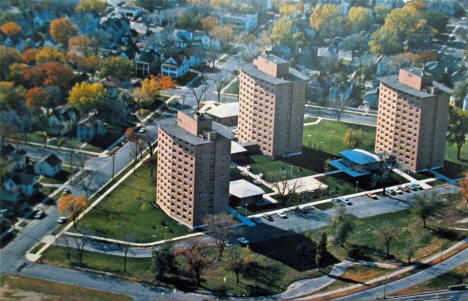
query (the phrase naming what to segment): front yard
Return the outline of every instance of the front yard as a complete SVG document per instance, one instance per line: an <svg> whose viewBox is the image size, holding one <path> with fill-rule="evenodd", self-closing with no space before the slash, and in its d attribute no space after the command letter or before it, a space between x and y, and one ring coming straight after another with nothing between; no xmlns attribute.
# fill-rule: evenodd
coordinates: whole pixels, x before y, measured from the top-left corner
<svg viewBox="0 0 468 301"><path fill-rule="evenodd" d="M122 240L132 240L136 242L148 242L175 237L187 234L188 230L185 226L179 224L174 220L168 217L161 209L152 207L155 201L155 186L152 182L151 177L151 167L144 165L138 169L115 189L79 222L79 227L92 229L95 235L110 238Z"/></svg>

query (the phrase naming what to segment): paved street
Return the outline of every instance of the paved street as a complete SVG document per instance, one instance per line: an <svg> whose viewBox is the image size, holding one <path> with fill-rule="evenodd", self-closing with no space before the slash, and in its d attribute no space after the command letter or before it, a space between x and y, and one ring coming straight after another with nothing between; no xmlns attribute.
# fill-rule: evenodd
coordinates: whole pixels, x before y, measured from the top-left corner
<svg viewBox="0 0 468 301"><path fill-rule="evenodd" d="M376 117L368 116L363 116L359 113L343 112L340 117L340 121L362 124L372 126L376 126L377 122ZM328 108L318 108L306 106L305 111L305 115L307 116L324 118L325 119L337 120L337 114L335 110Z"/></svg>

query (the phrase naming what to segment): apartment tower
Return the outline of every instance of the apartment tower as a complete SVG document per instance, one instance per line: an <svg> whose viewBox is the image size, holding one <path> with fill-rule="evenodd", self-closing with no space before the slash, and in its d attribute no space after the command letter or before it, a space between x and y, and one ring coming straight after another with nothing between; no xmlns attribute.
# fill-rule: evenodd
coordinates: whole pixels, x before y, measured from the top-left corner
<svg viewBox="0 0 468 301"><path fill-rule="evenodd" d="M228 212L230 168L230 139L225 135L221 134L212 121L204 115L193 111L179 111L176 119L171 119L160 123L158 133L158 149L156 203L165 213L179 222L193 228L203 225L203 220L207 215Z"/></svg>
<svg viewBox="0 0 468 301"><path fill-rule="evenodd" d="M238 127L238 138L241 143L256 143L264 154L272 158L302 153L303 122L306 93L307 77L294 68L290 68L288 62L273 55L261 55L250 64L244 64L239 67L239 104Z"/></svg>
<svg viewBox="0 0 468 301"><path fill-rule="evenodd" d="M378 115L375 149L376 153L394 154L400 166L413 172L431 168L443 167L444 159L449 109L449 98L451 90L443 85L432 80L431 76L419 70L412 70L400 69L399 74L380 78L380 85Z"/></svg>

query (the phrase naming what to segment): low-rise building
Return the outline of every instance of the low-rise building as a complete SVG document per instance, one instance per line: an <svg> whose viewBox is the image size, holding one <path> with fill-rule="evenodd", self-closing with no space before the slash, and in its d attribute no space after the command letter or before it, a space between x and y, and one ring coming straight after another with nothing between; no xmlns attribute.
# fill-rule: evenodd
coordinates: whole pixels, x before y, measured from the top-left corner
<svg viewBox="0 0 468 301"><path fill-rule="evenodd" d="M243 179L239 179L241 180L231 181L229 185L229 189L230 199L231 203L235 206L239 206L254 205L261 202L263 199L263 195L265 192L262 188L251 183Z"/></svg>
<svg viewBox="0 0 468 301"><path fill-rule="evenodd" d="M249 14L239 15L231 13L226 13L224 14L220 14L219 17L220 22L222 25L226 25L234 27L237 30L241 30L250 31L256 28L257 26L258 19L258 15L257 13L253 14Z"/></svg>
<svg viewBox="0 0 468 301"><path fill-rule="evenodd" d="M48 119L48 125L47 132L52 135L56 135L63 136L71 132L74 128L79 118L79 113L77 109L70 105L65 105L63 106L59 106L54 109L52 113Z"/></svg>
<svg viewBox="0 0 468 301"><path fill-rule="evenodd" d="M237 126L238 119L239 105L238 101L233 103L229 103L221 104L211 109L206 112L213 120L226 126Z"/></svg>
<svg viewBox="0 0 468 301"><path fill-rule="evenodd" d="M171 56L165 60L161 66L161 73L164 75L170 76L172 78L177 78L181 77L186 74L189 70L189 61L185 55L173 55L175 56Z"/></svg>
<svg viewBox="0 0 468 301"><path fill-rule="evenodd" d="M373 172L379 163L380 159L378 156L370 152L360 149L353 149L340 152L341 159L334 160L329 163L330 165L354 178L369 175Z"/></svg>
<svg viewBox="0 0 468 301"><path fill-rule="evenodd" d="M89 142L95 138L95 137L104 135L107 131L107 124L101 120L96 117L95 115L91 115L91 116L81 119L77 124L76 130L77 138L82 141Z"/></svg>
<svg viewBox="0 0 468 301"><path fill-rule="evenodd" d="M34 165L34 173L40 175L46 176L48 177L52 177L56 175L61 171L62 167L62 160L59 158L54 154L50 154L50 155L44 158L38 162Z"/></svg>
<svg viewBox="0 0 468 301"><path fill-rule="evenodd" d="M138 7L129 6L125 6L123 7L118 8L118 12L122 15L128 18L136 18L142 15L142 9Z"/></svg>

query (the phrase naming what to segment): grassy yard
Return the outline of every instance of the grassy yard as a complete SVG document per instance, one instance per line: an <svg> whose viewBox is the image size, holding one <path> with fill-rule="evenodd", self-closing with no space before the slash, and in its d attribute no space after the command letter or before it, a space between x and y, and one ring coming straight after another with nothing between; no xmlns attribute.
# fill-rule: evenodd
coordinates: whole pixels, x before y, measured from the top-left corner
<svg viewBox="0 0 468 301"><path fill-rule="evenodd" d="M117 301L130 301L132 298L122 295L113 294L101 291L70 285L28 277L15 275L10 275L6 276L2 276L0 279L2 285L1 292L1 300L71 300Z"/></svg>
<svg viewBox="0 0 468 301"><path fill-rule="evenodd" d="M239 82L237 78L230 86L223 91L224 93L231 94L238 94L239 92Z"/></svg>
<svg viewBox="0 0 468 301"><path fill-rule="evenodd" d="M424 292L430 291L447 289L450 286L462 284L466 283L466 276L468 273L468 263L466 263L447 273L432 279L406 289L396 293L395 295L404 294L408 294Z"/></svg>
<svg viewBox="0 0 468 301"><path fill-rule="evenodd" d="M319 119L315 117L311 117L309 116L304 118L304 123L310 123L314 122L318 120Z"/></svg>
<svg viewBox="0 0 468 301"><path fill-rule="evenodd" d="M316 173L312 170L305 168L299 166L301 165L290 167L291 163L288 161L282 159L273 160L263 155L254 155L249 158L253 161L251 163L250 161L251 171L256 174L263 173L265 181L273 182L277 182L284 179L290 179L302 177L312 175ZM299 155L292 157L286 159L297 160L296 156L297 157L303 157Z"/></svg>
<svg viewBox="0 0 468 301"><path fill-rule="evenodd" d="M185 226L179 224L168 216L161 210L152 206L155 200L155 187L151 180L150 170L150 166L141 166L135 173L130 176L118 187L113 191L95 208L86 215L79 223L80 227L91 228L94 230L96 235L116 239L131 239L137 242L149 242L167 238L170 238L186 234L188 230ZM131 233L135 237L126 237Z"/></svg>
<svg viewBox="0 0 468 301"><path fill-rule="evenodd" d="M181 77L175 79L177 85L181 86L185 86L186 85L197 76L197 73L190 71Z"/></svg>
<svg viewBox="0 0 468 301"><path fill-rule="evenodd" d="M230 294L239 295L268 295L278 293L286 289L289 284L300 279L321 277L330 271L331 266L323 267L320 272L313 263L313 258L308 258L308 252L296 253L299 245L310 241L301 235L297 235L274 239L251 245L250 251L245 255L250 259L245 268L240 274L240 283L237 287L234 273L226 269L226 260L229 249L225 250L224 255L220 261L216 261L216 251L212 248L208 253L213 262L202 274L201 290L209 290L220 295ZM83 261L83 266L93 269L110 272L158 285L174 287L183 290L194 290L194 279L190 277L184 272L186 267L184 259L180 256L175 257L179 273L168 273L163 280L155 280L152 268L152 258L127 258L127 274L123 274L123 257L99 254L85 251ZM44 263L62 266L78 266L78 256L74 250L71 251L71 260L67 260L67 248L53 246L45 252L42 259ZM336 262L332 257L327 257L328 262L332 264ZM283 248L286 243L291 248Z"/></svg>
<svg viewBox="0 0 468 301"><path fill-rule="evenodd" d="M40 183L51 184L61 184L66 182L69 178L73 176L74 173L79 171L67 166L63 166L61 171L56 175L53 177L47 177L43 176L40 181Z"/></svg>

